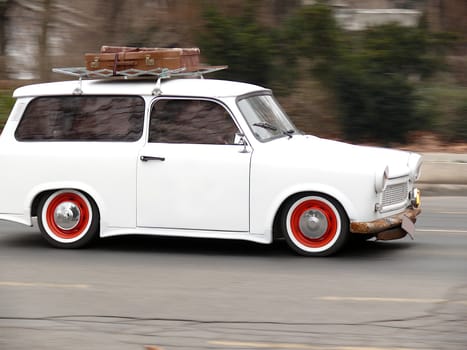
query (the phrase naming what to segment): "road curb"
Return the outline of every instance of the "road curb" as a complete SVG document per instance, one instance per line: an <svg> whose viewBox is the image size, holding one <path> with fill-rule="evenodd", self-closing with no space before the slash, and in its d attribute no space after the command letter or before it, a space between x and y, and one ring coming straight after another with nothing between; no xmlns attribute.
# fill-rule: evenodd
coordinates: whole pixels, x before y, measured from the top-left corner
<svg viewBox="0 0 467 350"><path fill-rule="evenodd" d="M442 184L428 183L417 183L417 187L421 190L422 197L425 196L467 196L467 185Z"/></svg>
<svg viewBox="0 0 467 350"><path fill-rule="evenodd" d="M421 170L421 177L417 185L422 191L423 195L428 196L467 196L467 154L435 153L423 153L423 164Z"/></svg>

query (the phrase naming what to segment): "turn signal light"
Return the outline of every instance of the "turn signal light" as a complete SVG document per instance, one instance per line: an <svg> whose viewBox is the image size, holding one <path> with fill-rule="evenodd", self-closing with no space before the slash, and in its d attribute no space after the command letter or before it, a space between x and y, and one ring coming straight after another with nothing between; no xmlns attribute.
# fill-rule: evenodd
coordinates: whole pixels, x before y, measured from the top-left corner
<svg viewBox="0 0 467 350"><path fill-rule="evenodd" d="M415 188L411 193L411 203L414 208L419 208L421 204L421 193L419 189Z"/></svg>

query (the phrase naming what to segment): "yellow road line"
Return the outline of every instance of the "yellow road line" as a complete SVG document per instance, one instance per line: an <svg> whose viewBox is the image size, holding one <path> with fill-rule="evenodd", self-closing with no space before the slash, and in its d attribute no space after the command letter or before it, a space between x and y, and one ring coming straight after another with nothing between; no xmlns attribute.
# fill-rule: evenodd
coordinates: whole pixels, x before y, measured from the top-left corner
<svg viewBox="0 0 467 350"><path fill-rule="evenodd" d="M209 341L208 343L211 345L232 347L236 347L258 349L269 349L273 348L278 349L286 349L309 350L411 350L411 348L380 347L344 346L324 346L295 343L279 343L257 342L224 341Z"/></svg>
<svg viewBox="0 0 467 350"><path fill-rule="evenodd" d="M71 289L86 289L90 288L90 286L86 284L63 284L53 283L31 282L25 282L5 281L0 281L0 287L21 287L44 288L48 288Z"/></svg>

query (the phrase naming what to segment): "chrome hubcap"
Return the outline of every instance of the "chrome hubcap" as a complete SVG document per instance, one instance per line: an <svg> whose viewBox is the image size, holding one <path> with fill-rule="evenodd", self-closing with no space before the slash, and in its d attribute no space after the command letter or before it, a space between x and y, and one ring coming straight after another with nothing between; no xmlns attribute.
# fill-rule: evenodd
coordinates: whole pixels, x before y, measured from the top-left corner
<svg viewBox="0 0 467 350"><path fill-rule="evenodd" d="M299 222L299 226L302 233L307 237L313 239L317 239L323 236L326 232L328 225L326 217L321 211L317 210L308 210L300 217Z"/></svg>
<svg viewBox="0 0 467 350"><path fill-rule="evenodd" d="M56 208L54 212L54 219L55 223L60 229L65 230L70 230L77 226L79 222L80 218L80 210L78 206L72 202L61 202Z"/></svg>

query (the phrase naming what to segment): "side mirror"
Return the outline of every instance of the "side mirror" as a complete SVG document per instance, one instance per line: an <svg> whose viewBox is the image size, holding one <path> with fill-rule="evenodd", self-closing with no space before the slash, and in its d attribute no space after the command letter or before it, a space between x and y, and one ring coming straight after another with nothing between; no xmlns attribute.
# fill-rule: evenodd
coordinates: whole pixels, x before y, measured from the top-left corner
<svg viewBox="0 0 467 350"><path fill-rule="evenodd" d="M243 133L235 133L234 144L237 145L244 145L245 141L244 137L245 137Z"/></svg>
<svg viewBox="0 0 467 350"><path fill-rule="evenodd" d="M235 145L239 145L243 146L243 149L239 152L242 153L248 153L247 147L248 143L247 142L244 134L242 133L237 133L235 134L234 143Z"/></svg>

